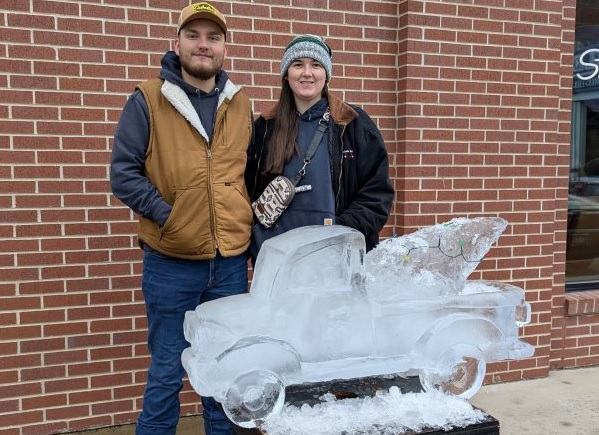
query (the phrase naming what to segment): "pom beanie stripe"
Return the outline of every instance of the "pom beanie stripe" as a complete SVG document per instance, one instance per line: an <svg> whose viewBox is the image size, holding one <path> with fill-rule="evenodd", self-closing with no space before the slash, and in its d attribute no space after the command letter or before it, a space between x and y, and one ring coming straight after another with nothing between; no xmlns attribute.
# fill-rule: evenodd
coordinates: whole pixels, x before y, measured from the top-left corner
<svg viewBox="0 0 599 435"><path fill-rule="evenodd" d="M285 76L289 67L294 60L301 58L312 58L322 64L325 69L327 77L327 82L331 79L332 73L332 65L331 60L332 52L323 39L315 35L307 35L296 36L286 47L281 64L281 76Z"/></svg>

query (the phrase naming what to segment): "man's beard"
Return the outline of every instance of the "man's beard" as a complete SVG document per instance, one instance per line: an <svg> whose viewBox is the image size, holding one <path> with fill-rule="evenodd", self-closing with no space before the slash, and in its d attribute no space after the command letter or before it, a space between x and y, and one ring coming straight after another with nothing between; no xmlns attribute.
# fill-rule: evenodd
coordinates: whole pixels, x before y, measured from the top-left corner
<svg viewBox="0 0 599 435"><path fill-rule="evenodd" d="M220 70L222 66L222 64L211 67L204 65L199 65L193 66L188 63L184 58L180 58L181 66L187 74L200 80L208 80L215 76Z"/></svg>

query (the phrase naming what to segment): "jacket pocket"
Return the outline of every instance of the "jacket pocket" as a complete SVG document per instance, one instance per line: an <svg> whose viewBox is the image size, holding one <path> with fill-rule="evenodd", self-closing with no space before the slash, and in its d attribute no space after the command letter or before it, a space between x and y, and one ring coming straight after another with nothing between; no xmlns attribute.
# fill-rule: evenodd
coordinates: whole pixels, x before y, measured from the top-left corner
<svg viewBox="0 0 599 435"><path fill-rule="evenodd" d="M163 228L159 242L159 247L165 251L177 253L184 255L199 255L212 253L214 249L212 237L209 201L206 187L194 187L196 188L176 189L172 211Z"/></svg>
<svg viewBox="0 0 599 435"><path fill-rule="evenodd" d="M214 189L216 222L217 226L217 237L219 246L223 252L239 250L248 244L250 239L252 219L252 212L248 196L245 187L242 183L227 182L223 183L215 184Z"/></svg>

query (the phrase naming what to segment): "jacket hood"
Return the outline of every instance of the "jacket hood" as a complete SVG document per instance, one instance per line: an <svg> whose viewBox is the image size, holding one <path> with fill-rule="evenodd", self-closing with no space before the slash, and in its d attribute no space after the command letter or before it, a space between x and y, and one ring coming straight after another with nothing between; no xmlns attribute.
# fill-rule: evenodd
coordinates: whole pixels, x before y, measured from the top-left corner
<svg viewBox="0 0 599 435"><path fill-rule="evenodd" d="M181 65L179 56L173 51L166 52L161 61L161 65L160 78L166 81L168 81L178 86L188 94L195 94L199 91L197 88L184 81L181 74ZM217 73L216 80L216 92L222 91L225 87L228 81L228 74L222 69Z"/></svg>
<svg viewBox="0 0 599 435"><path fill-rule="evenodd" d="M334 122L339 125L344 126L348 124L354 119L358 118L358 113L348 104L328 90L325 97L328 101L331 116ZM275 105L264 111L261 115L265 120L270 120L276 117L277 113L277 105Z"/></svg>

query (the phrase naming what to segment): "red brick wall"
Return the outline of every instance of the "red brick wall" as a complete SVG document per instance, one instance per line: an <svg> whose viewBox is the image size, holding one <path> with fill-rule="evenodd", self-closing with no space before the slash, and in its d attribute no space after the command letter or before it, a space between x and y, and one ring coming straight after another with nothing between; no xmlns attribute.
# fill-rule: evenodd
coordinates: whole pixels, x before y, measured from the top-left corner
<svg viewBox="0 0 599 435"><path fill-rule="evenodd" d="M489 382L545 376L549 369L599 364L599 304L579 309L563 295L569 145L572 49L575 1L504 0L498 8L496 2L388 0L243 0L213 2L229 17L229 59L226 66L235 82L245 85L258 113L274 101L280 81L278 70L282 49L293 34L309 32L326 35L335 55L332 87L349 101L362 105L381 127L392 159L391 173L397 189L396 204L383 236L401 233L458 216L499 215L509 220L511 225L474 276L508 281L524 287L535 312L523 335L538 348L534 359L490 366ZM46 1L0 1L0 132L0 415L0 435L49 434L132 422L139 411L147 363L144 308L139 288L140 254L135 242L135 217L110 194L108 178L111 139L121 108L136 82L156 75L163 52L171 47L178 11L188 3L182 0ZM196 394L185 388L183 413L198 413Z"/></svg>
<svg viewBox="0 0 599 435"><path fill-rule="evenodd" d="M599 364L599 299L596 294L586 293L586 309L574 310L564 295L564 278L573 50L576 1L562 2L505 1L496 6L497 2L448 1L400 2L400 26L398 126L398 189L395 228L397 232L409 231L422 225L445 221L456 215L500 215L510 222L508 229L473 277L504 280L525 288L534 311L532 324L524 329L525 339L536 346L535 358L489 365L488 382L497 382L545 376L549 369Z"/></svg>

